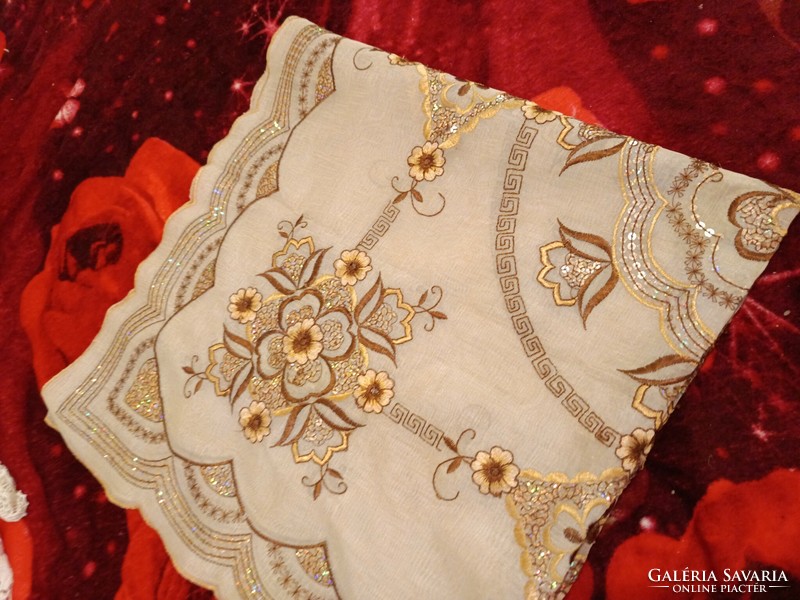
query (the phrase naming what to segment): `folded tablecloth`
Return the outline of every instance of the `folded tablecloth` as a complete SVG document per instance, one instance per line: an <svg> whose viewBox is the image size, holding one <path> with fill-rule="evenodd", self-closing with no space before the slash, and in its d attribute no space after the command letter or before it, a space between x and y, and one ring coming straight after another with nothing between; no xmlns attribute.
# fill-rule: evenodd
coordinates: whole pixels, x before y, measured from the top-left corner
<svg viewBox="0 0 800 600"><path fill-rule="evenodd" d="M645 460L653 441L714 341L776 249L800 202L792 192L590 125L500 92L331 34L302 19L289 19L270 42L267 71L257 85L250 109L214 149L193 184L192 202L169 219L161 245L139 268L134 292L108 312L102 331L83 356L43 388L50 421L121 506L137 507L160 534L180 571L225 598L554 598L564 596L577 574L610 506Z"/></svg>

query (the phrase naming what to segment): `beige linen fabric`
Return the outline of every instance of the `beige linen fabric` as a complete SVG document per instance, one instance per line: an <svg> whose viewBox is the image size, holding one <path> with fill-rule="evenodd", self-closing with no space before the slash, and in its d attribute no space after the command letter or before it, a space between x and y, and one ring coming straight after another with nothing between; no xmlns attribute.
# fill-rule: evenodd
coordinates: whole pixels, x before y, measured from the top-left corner
<svg viewBox="0 0 800 600"><path fill-rule="evenodd" d="M791 192L599 128L339 37L300 19L290 19L275 36L251 108L215 148L193 184L192 202L168 221L163 242L138 271L134 293L109 311L101 333L81 359L46 385L44 392L51 422L118 503L139 509L160 534L181 573L227 598L556 598L567 593L609 508L637 469L702 359L779 243L799 204Z"/></svg>

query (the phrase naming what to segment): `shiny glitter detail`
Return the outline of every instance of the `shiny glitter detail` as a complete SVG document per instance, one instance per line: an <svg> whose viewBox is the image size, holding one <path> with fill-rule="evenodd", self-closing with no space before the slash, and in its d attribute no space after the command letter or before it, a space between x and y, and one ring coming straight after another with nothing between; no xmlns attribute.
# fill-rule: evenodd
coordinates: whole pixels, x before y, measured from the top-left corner
<svg viewBox="0 0 800 600"><path fill-rule="evenodd" d="M507 495L507 508L516 521L516 540L523 550L521 561L525 572L529 577L525 597L532 600L555 600L564 598L586 559L589 550L599 533L607 511L628 483L630 477L619 468L606 471L599 477L590 473L582 473L572 479L560 473L543 475L533 471L525 471L519 475L519 484Z"/></svg>
<svg viewBox="0 0 800 600"><path fill-rule="evenodd" d="M191 299L193 300L212 287L214 282L216 261L212 260L202 271L193 289Z"/></svg>
<svg viewBox="0 0 800 600"><path fill-rule="evenodd" d="M315 98L317 103L321 102L327 98L334 90L334 86L332 64L332 57L328 57L323 63L319 70Z"/></svg>
<svg viewBox="0 0 800 600"><path fill-rule="evenodd" d="M278 173L278 163L276 162L268 166L261 178L256 189L256 197L261 198L266 197L278 190L278 183L277 179Z"/></svg>
<svg viewBox="0 0 800 600"><path fill-rule="evenodd" d="M162 404L159 392L158 371L155 359L151 358L144 362L137 375L131 388L125 396L125 403L143 417L153 422L161 422L163 419Z"/></svg>
<svg viewBox="0 0 800 600"><path fill-rule="evenodd" d="M423 107L428 119L424 127L424 136L427 141L436 143L441 149L450 148L457 144L461 135L474 129L480 120L494 116L502 108L516 108L522 105L523 101L474 82L466 81L416 63L408 63L415 65L421 76L420 89L425 95Z"/></svg>
<svg viewBox="0 0 800 600"><path fill-rule="evenodd" d="M328 587L333 586L333 580L324 549L320 547L304 548L296 550L295 554L304 571L316 582L321 585Z"/></svg>
<svg viewBox="0 0 800 600"><path fill-rule="evenodd" d="M200 467L200 471L207 484L218 494L225 497L236 497L236 491L231 466L228 462L223 464Z"/></svg>
<svg viewBox="0 0 800 600"><path fill-rule="evenodd" d="M772 257L786 232L780 225L778 221L778 214L785 209L789 208L800 209L800 202L788 193L778 189L778 191L756 191L743 194L737 197L731 205L728 213L729 221L739 228L735 241L736 248L740 255L750 260L767 261Z"/></svg>

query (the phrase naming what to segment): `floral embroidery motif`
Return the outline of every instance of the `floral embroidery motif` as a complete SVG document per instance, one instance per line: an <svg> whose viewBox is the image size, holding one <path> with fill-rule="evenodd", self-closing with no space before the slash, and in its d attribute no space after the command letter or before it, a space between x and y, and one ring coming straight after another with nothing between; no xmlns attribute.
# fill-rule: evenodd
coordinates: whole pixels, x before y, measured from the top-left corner
<svg viewBox="0 0 800 600"><path fill-rule="evenodd" d="M740 255L749 260L767 261L772 257L787 231L781 227L778 217L779 212L791 207L796 208L800 207L798 200L782 189L774 192L764 191L748 192L737 197L729 207L728 218L732 224L739 228L735 240L735 246Z"/></svg>
<svg viewBox="0 0 800 600"><path fill-rule="evenodd" d="M438 147L437 143L428 141L422 146L415 147L407 160L408 165L410 166L409 175L417 181L431 181L444 172L443 165L445 164L445 160L442 149Z"/></svg>
<svg viewBox="0 0 800 600"><path fill-rule="evenodd" d="M525 101L522 107L523 115L524 113L526 119L534 120L538 124L544 124L555 120L558 118L559 114L554 111L546 109L531 101Z"/></svg>
<svg viewBox="0 0 800 600"><path fill-rule="evenodd" d="M714 169L713 165L704 161L697 159L692 159L689 165L680 172L674 179L671 186L668 191L668 195L674 199L676 197L681 198L691 183L698 177L707 171Z"/></svg>
<svg viewBox="0 0 800 600"><path fill-rule="evenodd" d="M612 253L610 244L598 236L569 229L559 221L559 232L561 240L550 243L540 248L540 259L543 266L537 276L537 281L545 287L551 289L555 303L559 306L571 306L577 304L579 312L584 324L595 307L609 295L618 282L618 276L612 261ZM555 277L555 282L547 277L552 273ZM607 271L607 277L601 280L601 275Z"/></svg>
<svg viewBox="0 0 800 600"><path fill-rule="evenodd" d="M265 402L252 401L249 407L242 408L239 414L239 422L247 439L254 443L261 442L264 437L269 434L269 426L271 419Z"/></svg>
<svg viewBox="0 0 800 600"><path fill-rule="evenodd" d="M364 279L372 268L370 259L365 252L357 250L350 250L342 252L341 257L334 262L335 275L340 278L342 284L352 286Z"/></svg>
<svg viewBox="0 0 800 600"><path fill-rule="evenodd" d="M237 320L243 324L253 320L257 312L261 307L262 296L254 287L253 288L241 289L230 297L230 303L228 308L231 318Z"/></svg>
<svg viewBox="0 0 800 600"><path fill-rule="evenodd" d="M619 446L616 450L615 453L620 460L623 468L627 471L633 473L642 468L647 457L652 447L655 430L649 429L636 428L628 435L623 436Z"/></svg>
<svg viewBox="0 0 800 600"><path fill-rule="evenodd" d="M511 452L498 446L492 447L490 451L479 451L474 456L466 455L459 449L466 437L473 441L475 437L475 431L467 428L455 441L446 435L442 438L446 446L455 456L446 459L437 465L432 480L435 494L440 500L451 501L456 499L461 493L457 491L451 495L443 495L440 489L442 473L442 469L446 469L444 475L451 475L463 465L469 465L472 471L472 481L477 486L480 493L497 497L508 493L519 484L517 480L520 470L514 463L514 458Z"/></svg>
<svg viewBox="0 0 800 600"><path fill-rule="evenodd" d="M420 90L424 93L423 109L427 118L424 128L424 136L426 140L437 143L440 148L450 148L457 144L461 135L474 129L480 120L492 117L502 108L515 108L522 105L522 100L479 84L461 79L417 63L406 63L415 65L420 77Z"/></svg>
<svg viewBox="0 0 800 600"><path fill-rule="evenodd" d="M569 152L560 173L564 173L568 168L581 163L595 161L617 154L623 149L629 138L611 132L599 126L590 124L580 123L577 133L579 141L572 143L567 141L568 136L575 128L570 119L561 116L563 129L558 139L560 145Z"/></svg>
<svg viewBox="0 0 800 600"><path fill-rule="evenodd" d="M358 379L358 386L354 393L357 405L368 413L380 413L384 407L388 405L394 395L393 389L394 383L385 371L377 373L374 370L370 369Z"/></svg>
<svg viewBox="0 0 800 600"><path fill-rule="evenodd" d="M524 597L545 600L554 600L563 598L577 576L604 522L604 516L629 481L629 475L619 468L607 470L599 476L584 472L571 479L561 473L540 474L534 471L523 471L519 476L519 483L506 497L507 509L516 522L516 539L522 550L522 566L529 579Z"/></svg>
<svg viewBox="0 0 800 600"><path fill-rule="evenodd" d="M640 384L633 397L632 406L644 416L653 419L655 429L660 428L666 421L672 413L679 399L694 376L698 363L694 360L675 354L661 357L642 367L629 370L619 370Z"/></svg>
<svg viewBox="0 0 800 600"><path fill-rule="evenodd" d="M250 398L247 405L238 409L238 422L246 439L256 445L277 431L274 446L290 446L295 463L313 463L319 467L318 479L303 477L303 484L312 488L315 500L323 489L342 494L347 488L340 473L328 465L334 454L348 450L350 433L365 425L353 419L342 401L349 399L365 414L380 414L395 395L394 382L388 372L367 368L370 356L382 355L394 364L397 346L412 339L411 323L416 314L426 314L431 320L423 326L429 332L437 321L447 317L436 309L443 295L438 285L423 293L415 307L405 302L401 290L384 287L380 273L360 296L354 288L367 278L372 269L371 258L362 250L344 250L332 265L335 274L322 274L330 248L317 249L311 236L297 239L296 232L307 225L302 215L295 222L281 221L277 231L286 241L282 249L273 255L271 267L259 275L276 291L269 296L254 287L242 288L230 296L228 311L236 326L223 325L223 341L208 348L209 364L203 369L197 368L198 356L182 369L189 376L183 389L187 397L199 391L205 381L213 383L215 395L227 398L232 410L242 398Z"/></svg>
<svg viewBox="0 0 800 600"><path fill-rule="evenodd" d="M496 446L488 453L484 451L478 452L470 465L473 471L472 478L482 494L489 494L498 497L517 486L517 477L519 473L519 468L513 464L513 456L511 452Z"/></svg>

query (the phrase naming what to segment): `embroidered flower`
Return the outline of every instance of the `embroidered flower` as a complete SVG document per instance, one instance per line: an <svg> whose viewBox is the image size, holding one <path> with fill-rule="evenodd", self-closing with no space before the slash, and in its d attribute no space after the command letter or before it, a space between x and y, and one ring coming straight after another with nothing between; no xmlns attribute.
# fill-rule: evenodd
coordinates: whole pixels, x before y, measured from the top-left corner
<svg viewBox="0 0 800 600"><path fill-rule="evenodd" d="M290 327L283 339L283 350L289 363L297 363L304 366L308 361L314 361L323 350L323 334L321 329L312 318L306 318Z"/></svg>
<svg viewBox="0 0 800 600"><path fill-rule="evenodd" d="M392 53L388 55L389 64L400 66L404 66L409 65L414 63L399 55Z"/></svg>
<svg viewBox="0 0 800 600"><path fill-rule="evenodd" d="M394 395L393 389L394 383L387 373L383 371L379 372L369 369L366 373L358 378L358 386L355 390L354 394L358 406L368 413L372 412L376 413L380 413L384 407L388 405L391 399Z"/></svg>
<svg viewBox="0 0 800 600"><path fill-rule="evenodd" d="M230 296L228 310L232 319L236 320L243 324L252 321L255 317L257 312L262 306L262 296L255 288L239 289L236 293Z"/></svg>
<svg viewBox="0 0 800 600"><path fill-rule="evenodd" d="M642 467L648 454L651 450L655 431L652 429L645 430L641 428L636 428L630 434L623 437L619 446L616 450L616 455L621 459L623 468L628 471L632 472L636 471Z"/></svg>
<svg viewBox="0 0 800 600"><path fill-rule="evenodd" d="M418 181L431 181L443 173L443 166L445 162L443 151L439 148L437 143L428 141L422 146L415 147L407 160L408 165L410 166L409 175Z"/></svg>
<svg viewBox="0 0 800 600"><path fill-rule="evenodd" d="M553 111L548 110L530 101L526 101L522 107L522 111L527 119L532 119L539 124L543 124L556 119L558 115Z"/></svg>
<svg viewBox="0 0 800 600"><path fill-rule="evenodd" d="M269 427L271 420L269 412L265 403L254 401L246 408L242 408L239 414L239 422L247 439L253 443L261 442L264 437L269 434Z"/></svg>
<svg viewBox="0 0 800 600"><path fill-rule="evenodd" d="M341 257L334 262L335 274L340 279L343 284L353 286L356 282L364 279L369 271L372 270L371 259L365 252L357 250L347 250L341 253Z"/></svg>
<svg viewBox="0 0 800 600"><path fill-rule="evenodd" d="M478 452L471 464L473 472L472 479L479 488L481 493L499 497L502 493L506 493L518 485L517 478L520 471L518 467L513 464L513 456L511 452L495 446L488 453L483 451Z"/></svg>

